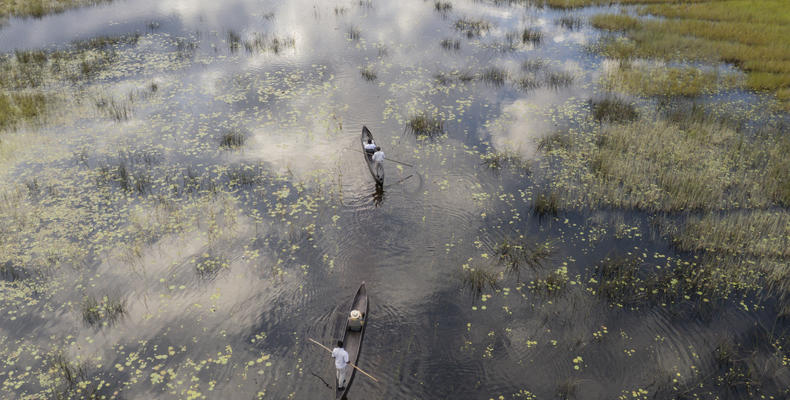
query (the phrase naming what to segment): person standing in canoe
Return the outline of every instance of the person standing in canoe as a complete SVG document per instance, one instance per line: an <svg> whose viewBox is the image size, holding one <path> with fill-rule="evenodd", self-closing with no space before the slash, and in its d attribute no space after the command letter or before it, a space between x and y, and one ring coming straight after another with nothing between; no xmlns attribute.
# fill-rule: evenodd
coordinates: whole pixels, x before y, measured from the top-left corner
<svg viewBox="0 0 790 400"><path fill-rule="evenodd" d="M372 157L372 161L378 164L380 164L384 161L385 155L384 153L378 145L375 152Z"/></svg>
<svg viewBox="0 0 790 400"><path fill-rule="evenodd" d="M332 351L332 357L335 358L335 364L337 371L337 379L338 389L342 391L345 387L346 381L346 373L347 367L350 361L349 356L347 352L343 347L343 341L339 340L336 347Z"/></svg>

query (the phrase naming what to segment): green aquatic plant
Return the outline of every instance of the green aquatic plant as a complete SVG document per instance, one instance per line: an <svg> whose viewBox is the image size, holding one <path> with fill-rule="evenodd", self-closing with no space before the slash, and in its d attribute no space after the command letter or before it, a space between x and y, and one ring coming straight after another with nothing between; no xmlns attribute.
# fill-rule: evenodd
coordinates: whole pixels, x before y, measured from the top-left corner
<svg viewBox="0 0 790 400"><path fill-rule="evenodd" d="M503 151L490 151L482 155L481 154L482 164L491 169L498 170L508 166L516 170L528 173L530 172L530 162L520 154L511 150L507 150Z"/></svg>
<svg viewBox="0 0 790 400"><path fill-rule="evenodd" d="M347 31L348 39L352 41L357 41L360 39L361 35L361 31L357 27L353 25L349 27Z"/></svg>
<svg viewBox="0 0 790 400"><path fill-rule="evenodd" d="M0 17L12 16L41 18L46 15L60 13L70 9L112 2L112 0L59 0L55 1L41 0L26 0L24 1L6 1L0 2Z"/></svg>
<svg viewBox="0 0 790 400"><path fill-rule="evenodd" d="M481 19L473 19L465 17L456 21L454 25L455 29L463 33L470 39L475 37L479 37L486 33L491 29L491 25L488 21Z"/></svg>
<svg viewBox="0 0 790 400"><path fill-rule="evenodd" d="M46 115L48 109L53 101L51 97L41 93L12 93L6 94L4 93L0 94L0 131L15 128L22 122L34 122Z"/></svg>
<svg viewBox="0 0 790 400"><path fill-rule="evenodd" d="M608 96L600 99L591 99L589 102L593 118L597 121L602 122L614 122L612 123L628 122L636 120L639 116L635 106L631 103L629 103L616 96Z"/></svg>
<svg viewBox="0 0 790 400"><path fill-rule="evenodd" d="M435 10L442 13L446 13L452 10L453 6L452 7L452 3L445 1L438 1L438 0L434 2L434 6Z"/></svg>
<svg viewBox="0 0 790 400"><path fill-rule="evenodd" d="M462 286L476 297L478 297L486 290L495 290L499 288L497 274L481 267L473 267L465 266L462 273Z"/></svg>
<svg viewBox="0 0 790 400"><path fill-rule="evenodd" d="M448 50L459 50L460 48L460 40L456 39L443 39L440 41L440 45L443 49Z"/></svg>
<svg viewBox="0 0 790 400"><path fill-rule="evenodd" d="M543 38L543 34L540 30L529 28L524 28L521 32L521 42L525 44L530 44L534 46L539 45Z"/></svg>
<svg viewBox="0 0 790 400"><path fill-rule="evenodd" d="M371 82L376 80L378 76L377 75L375 71L375 70L369 65L359 70L362 77L365 81Z"/></svg>
<svg viewBox="0 0 790 400"><path fill-rule="evenodd" d="M500 263L504 264L505 269L508 273L516 276L517 280L520 279L521 272L525 267L535 272L545 269L547 261L550 261L554 253L554 243L551 241L540 243L529 242L523 239L515 239L507 237L495 247L494 252L497 256Z"/></svg>
<svg viewBox="0 0 790 400"><path fill-rule="evenodd" d="M548 192L541 192L536 195L532 205L533 211L534 214L540 217L553 216L557 216L559 211L559 197L553 190Z"/></svg>
<svg viewBox="0 0 790 400"><path fill-rule="evenodd" d="M485 69L479 74L479 79L489 85L496 87L501 87L505 82L508 76L507 71L502 68L493 66Z"/></svg>
<svg viewBox="0 0 790 400"><path fill-rule="evenodd" d="M584 25L584 21L580 16L566 14L559 18L557 24L567 29L572 30L577 30L581 29Z"/></svg>
<svg viewBox="0 0 790 400"><path fill-rule="evenodd" d="M124 315L126 311L124 302L120 298L104 296L98 301L93 295L88 295L83 300L81 307L82 316L83 320L87 325L94 326L101 324L101 326L108 326L112 325L116 322Z"/></svg>
<svg viewBox="0 0 790 400"><path fill-rule="evenodd" d="M245 143L246 139L246 135L242 131L235 129L231 129L223 132L220 138L220 147L226 149L234 149L242 147Z"/></svg>
<svg viewBox="0 0 790 400"><path fill-rule="evenodd" d="M420 137L434 138L444 134L444 125L443 121L435 117L421 113L411 118L408 123L406 129L415 136Z"/></svg>
<svg viewBox="0 0 790 400"><path fill-rule="evenodd" d="M209 279L213 278L223 269L228 269L229 265L228 261L222 257L206 253L194 260L195 270L198 276L205 279Z"/></svg>

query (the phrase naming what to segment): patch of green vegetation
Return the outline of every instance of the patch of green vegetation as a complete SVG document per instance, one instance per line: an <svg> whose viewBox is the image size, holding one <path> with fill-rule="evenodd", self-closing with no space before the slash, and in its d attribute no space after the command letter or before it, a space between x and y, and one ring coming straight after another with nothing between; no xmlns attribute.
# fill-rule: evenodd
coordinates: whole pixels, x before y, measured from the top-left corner
<svg viewBox="0 0 790 400"><path fill-rule="evenodd" d="M229 265L228 261L222 257L217 256L206 253L201 256L194 261L196 273L202 278L213 278L223 269L228 269Z"/></svg>
<svg viewBox="0 0 790 400"><path fill-rule="evenodd" d="M422 113L411 118L408 123L406 130L418 137L434 138L444 134L444 124L442 120L432 116Z"/></svg>
<svg viewBox="0 0 790 400"><path fill-rule="evenodd" d="M606 39L602 44L604 54L622 59L635 57L671 60L689 60L720 61L732 63L747 73L747 85L750 89L769 91L777 94L790 87L790 54L787 50L790 45L790 26L787 22L790 17L781 0L770 0L762 2L730 1L720 2L706 2L702 4L664 4L648 6L641 9L641 14L665 17L660 19L648 19L619 14L604 14L594 16L591 20L592 25L603 30L625 32L625 40Z"/></svg>
<svg viewBox="0 0 790 400"><path fill-rule="evenodd" d="M577 30L581 29L584 25L584 20L579 16L567 14L560 17L557 23L564 28L571 30Z"/></svg>
<svg viewBox="0 0 790 400"><path fill-rule="evenodd" d="M613 96L610 96L599 99L590 99L590 103L592 115L595 120L601 122L613 122L617 123L635 121L639 115L634 105L619 98Z"/></svg>
<svg viewBox="0 0 790 400"><path fill-rule="evenodd" d="M459 50L460 48L460 40L456 39L445 39L441 40L440 45L443 49L448 50Z"/></svg>
<svg viewBox="0 0 790 400"><path fill-rule="evenodd" d="M496 290L499 288L498 281L498 276L495 272L479 267L472 267L465 265L462 272L462 284L465 289L472 293L474 297L479 297L484 290Z"/></svg>
<svg viewBox="0 0 790 400"><path fill-rule="evenodd" d="M223 132L220 139L220 147L227 149L234 149L242 147L245 143L246 139L246 135L242 131L235 129L231 129Z"/></svg>
<svg viewBox="0 0 790 400"><path fill-rule="evenodd" d="M452 10L452 3L445 1L436 1L435 0L434 5L435 10L442 13L446 13Z"/></svg>
<svg viewBox="0 0 790 400"><path fill-rule="evenodd" d="M496 170L498 170L508 166L520 171L529 172L530 168L530 162L517 152L508 150L504 151L490 151L485 154L481 155L482 163L487 167Z"/></svg>
<svg viewBox="0 0 790 400"><path fill-rule="evenodd" d="M550 261L554 251L554 245L550 240L542 243L534 243L528 242L522 239L515 239L506 237L495 249L495 253L501 263L503 263L507 272L516 275L518 280L521 272L524 267L530 268L534 273L542 270L546 267L545 262Z"/></svg>
<svg viewBox="0 0 790 400"><path fill-rule="evenodd" d="M502 68L494 66L492 66L485 69L480 73L479 78L482 81L492 86L497 87L503 86L508 77L507 71Z"/></svg>
<svg viewBox="0 0 790 400"><path fill-rule="evenodd" d="M0 2L0 17L14 16L21 17L31 17L40 18L46 15L59 13L69 9L111 2L113 0L18 0L4 0Z"/></svg>
<svg viewBox="0 0 790 400"><path fill-rule="evenodd" d="M676 67L623 65L606 74L603 79L603 86L609 90L649 96L681 96L692 97L714 93L721 90L734 88L740 86L738 78L735 74L720 75L717 71L703 71L695 67Z"/></svg>
<svg viewBox="0 0 790 400"><path fill-rule="evenodd" d="M378 77L376 72L375 71L372 66L368 65L360 70L360 73L363 79L369 82L375 81Z"/></svg>
<svg viewBox="0 0 790 400"><path fill-rule="evenodd" d="M261 33L255 32L250 39L243 40L242 42L246 52L249 53L259 53L270 52L276 55L287 49L293 49L296 45L295 39L292 37L281 37L275 36L270 38L268 35Z"/></svg>
<svg viewBox="0 0 790 400"><path fill-rule="evenodd" d="M113 324L119 320L126 312L124 302L118 298L103 296L99 301L93 296L86 296L83 301L81 308L82 316L85 323L91 326L108 326Z"/></svg>
<svg viewBox="0 0 790 400"><path fill-rule="evenodd" d="M52 101L51 98L41 93L24 93L12 92L10 93L0 93L0 131L9 129L13 129L23 122L33 122L45 115L48 108Z"/></svg>
<svg viewBox="0 0 790 400"><path fill-rule="evenodd" d="M463 33L470 39L475 37L479 37L486 33L491 29L491 25L488 21L480 19L473 19L465 17L456 21L454 25L455 29Z"/></svg>
<svg viewBox="0 0 790 400"><path fill-rule="evenodd" d="M560 200L558 195L553 191L546 192L548 193L543 192L536 195L532 206L534 214L540 217L553 216L557 216L560 208L559 203Z"/></svg>

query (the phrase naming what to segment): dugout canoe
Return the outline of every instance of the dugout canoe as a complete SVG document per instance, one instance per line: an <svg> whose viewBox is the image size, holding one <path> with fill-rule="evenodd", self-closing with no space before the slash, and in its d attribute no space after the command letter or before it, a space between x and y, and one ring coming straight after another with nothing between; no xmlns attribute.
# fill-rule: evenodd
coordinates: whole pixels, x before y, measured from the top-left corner
<svg viewBox="0 0 790 400"><path fill-rule="evenodd" d="M349 316L351 311L356 309L363 313L363 318L364 322L361 330L357 332L349 330L348 325L348 317L346 319L343 332L343 339L344 349L349 353L349 360L352 364L357 365L360 353L362 342L366 328L369 322L368 309L369 303L364 281L359 288L346 315ZM345 374L349 374L345 388L339 391L337 379L335 379L335 395L333 398L337 400L345 398L353 381L356 372L355 368L348 366L349 370Z"/></svg>
<svg viewBox="0 0 790 400"><path fill-rule="evenodd" d="M371 159L371 155L365 151L364 145L367 143L368 139L373 139L373 136L369 129L364 125L362 129L361 140L361 144L362 148L363 156L371 174L378 185L382 185L384 178L384 171L383 167L380 163L376 163Z"/></svg>

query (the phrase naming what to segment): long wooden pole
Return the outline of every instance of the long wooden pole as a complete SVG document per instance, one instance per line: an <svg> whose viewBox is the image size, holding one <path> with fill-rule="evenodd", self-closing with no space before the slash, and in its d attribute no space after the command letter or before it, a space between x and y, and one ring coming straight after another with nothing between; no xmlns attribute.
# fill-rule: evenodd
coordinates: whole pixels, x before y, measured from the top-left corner
<svg viewBox="0 0 790 400"><path fill-rule="evenodd" d="M369 374L364 371L352 363L349 362L349 366L350 365L357 370L363 374L370 378L376 382L379 382L376 378ZM318 345L331 353L333 351L332 350L311 338L307 339Z"/></svg>
<svg viewBox="0 0 790 400"><path fill-rule="evenodd" d="M413 165L403 162L398 161L390 158L386 158L385 156L385 160L391 161L397 163L410 167L414 167ZM361 151L356 149L346 148L348 150L355 151L363 154L365 153Z"/></svg>

